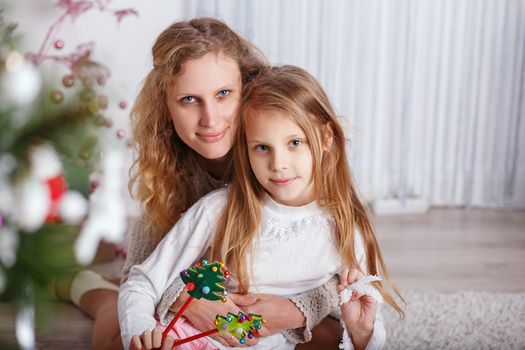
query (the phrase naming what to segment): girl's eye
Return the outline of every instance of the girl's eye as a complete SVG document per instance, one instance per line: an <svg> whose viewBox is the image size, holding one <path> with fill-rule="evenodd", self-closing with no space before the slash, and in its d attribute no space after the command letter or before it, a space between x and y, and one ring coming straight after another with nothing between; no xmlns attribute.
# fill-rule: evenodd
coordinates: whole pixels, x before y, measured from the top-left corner
<svg viewBox="0 0 525 350"><path fill-rule="evenodd" d="M193 96L186 96L181 99L181 102L184 104L191 104L196 102L196 98Z"/></svg>
<svg viewBox="0 0 525 350"><path fill-rule="evenodd" d="M220 98L222 98L227 96L232 92L229 90L222 90L216 95Z"/></svg>
<svg viewBox="0 0 525 350"><path fill-rule="evenodd" d="M269 147L265 145L259 145L255 147L256 152L257 151L266 152L269 150Z"/></svg>
<svg viewBox="0 0 525 350"><path fill-rule="evenodd" d="M293 147L297 147L303 143L302 140L296 139L295 139L291 141L290 144Z"/></svg>

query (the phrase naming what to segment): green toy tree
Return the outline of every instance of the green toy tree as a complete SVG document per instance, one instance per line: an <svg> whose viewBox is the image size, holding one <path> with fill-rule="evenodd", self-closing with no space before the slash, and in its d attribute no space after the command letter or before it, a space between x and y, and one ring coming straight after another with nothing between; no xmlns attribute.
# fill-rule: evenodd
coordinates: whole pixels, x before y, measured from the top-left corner
<svg viewBox="0 0 525 350"><path fill-rule="evenodd" d="M164 331L163 334L164 339L193 300L202 298L214 301L221 300L225 303L227 292L224 287L219 284L226 281L230 274L222 262L215 262L208 264L208 260L204 259L195 264L193 268L184 269L180 274L181 278L186 285L186 288L190 296Z"/></svg>
<svg viewBox="0 0 525 350"><path fill-rule="evenodd" d="M226 317L219 315L216 316L215 323L216 327L219 332L226 332L236 337L242 345L246 342L246 336L250 339L257 335L262 323L265 323L265 319L261 315L251 314L246 314L239 311L238 315L229 312Z"/></svg>
<svg viewBox="0 0 525 350"><path fill-rule="evenodd" d="M221 300L225 301L226 291L224 287L219 284L225 282L226 278L224 271L226 271L223 264L219 262L208 264L206 259L201 261L192 268L183 270L180 274L181 278L186 285L187 290L191 297L198 299L204 298L211 301Z"/></svg>

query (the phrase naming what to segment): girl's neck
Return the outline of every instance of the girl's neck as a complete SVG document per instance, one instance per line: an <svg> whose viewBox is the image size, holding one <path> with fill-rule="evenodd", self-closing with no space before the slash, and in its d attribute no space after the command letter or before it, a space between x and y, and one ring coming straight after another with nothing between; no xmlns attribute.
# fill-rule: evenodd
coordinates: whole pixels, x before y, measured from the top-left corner
<svg viewBox="0 0 525 350"><path fill-rule="evenodd" d="M229 153L224 156L224 157L216 159L208 159L203 157L199 154L195 153L196 160L200 168L204 171L208 173L214 178L220 181L224 176L229 165L231 157Z"/></svg>

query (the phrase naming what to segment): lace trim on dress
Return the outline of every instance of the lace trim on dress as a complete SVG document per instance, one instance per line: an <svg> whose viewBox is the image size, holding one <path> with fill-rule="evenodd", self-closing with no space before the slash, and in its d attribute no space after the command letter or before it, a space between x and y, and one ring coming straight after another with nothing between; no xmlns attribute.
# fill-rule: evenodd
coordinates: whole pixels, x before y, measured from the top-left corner
<svg viewBox="0 0 525 350"><path fill-rule="evenodd" d="M324 214L320 215L316 215L307 217L294 221L272 217L263 219L262 227L266 228L261 234L262 237L272 237L276 238L280 241L286 241L292 237L296 237L302 233L302 229L316 225L323 225L327 223L333 223L333 218L328 214Z"/></svg>

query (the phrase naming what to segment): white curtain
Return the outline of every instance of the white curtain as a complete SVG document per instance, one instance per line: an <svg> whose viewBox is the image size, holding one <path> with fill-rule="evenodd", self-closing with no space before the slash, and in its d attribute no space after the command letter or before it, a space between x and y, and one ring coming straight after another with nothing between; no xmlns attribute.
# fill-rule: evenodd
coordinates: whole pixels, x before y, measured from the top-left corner
<svg viewBox="0 0 525 350"><path fill-rule="evenodd" d="M260 47L273 64L293 64L303 67L316 76L327 92L339 114L343 115L351 143L349 159L361 191L368 200L395 198L401 201L414 197L426 200L432 205L499 207L525 207L525 126L523 122L525 89L525 0L372 0L203 0L184 3L185 17L212 16L220 18Z"/></svg>

